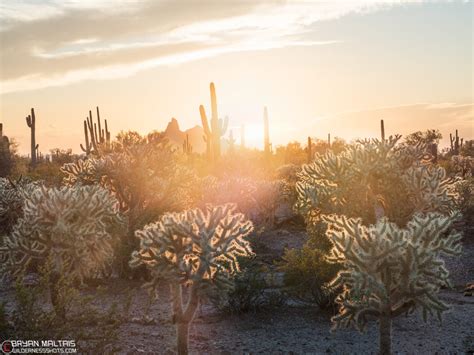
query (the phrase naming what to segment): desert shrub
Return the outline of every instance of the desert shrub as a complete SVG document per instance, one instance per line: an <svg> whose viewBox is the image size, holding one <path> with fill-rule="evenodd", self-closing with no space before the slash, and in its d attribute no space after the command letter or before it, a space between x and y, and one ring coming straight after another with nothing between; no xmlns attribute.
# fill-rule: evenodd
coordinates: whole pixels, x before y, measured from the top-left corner
<svg viewBox="0 0 474 355"><path fill-rule="evenodd" d="M235 205L228 204L220 206L214 206L208 205L204 211L200 209L187 210L180 213L168 213L164 215L155 223L147 225L144 229L136 232L136 236L140 239L140 249L133 252L130 264L133 268L145 264L152 274L152 280L145 285L153 294L162 281L170 283L173 306L173 321L176 325L177 331L177 350L179 354L187 354L189 324L192 320L201 299L207 294L232 287L232 276L241 270L237 258L252 254L249 242L245 239L253 229L252 223L246 219L243 214L235 212ZM183 292L187 289L187 304L183 305Z"/></svg>
<svg viewBox="0 0 474 355"><path fill-rule="evenodd" d="M255 261L254 257L244 257L239 259L239 263L241 271L232 277L233 284L231 288L210 295L209 297L213 305L219 310L224 313L239 314L251 311L255 312L263 307L268 303L265 297L265 289L267 285L263 275L264 272L269 271L264 266Z"/></svg>
<svg viewBox="0 0 474 355"><path fill-rule="evenodd" d="M21 275L29 266L33 262L40 266L51 260L52 264L51 289L51 297L53 305L58 313L64 315L65 310L57 302L56 284L61 277L72 280L82 281L87 277L95 277L108 265L113 261L114 249L114 235L119 232L122 227L122 219L118 210L117 201L108 191L98 186L76 186L74 187L52 188L40 187L36 189L28 196L24 196L23 215L16 223L11 233L5 237L4 245L0 249L0 258L3 262L0 266L0 276L4 277Z"/></svg>
<svg viewBox="0 0 474 355"><path fill-rule="evenodd" d="M340 265L328 261L327 256L333 245L326 236L326 225L321 222L317 224L308 226L308 239L301 249L286 249L282 260L279 264L280 269L284 272L284 281L287 293L292 297L298 300L318 305L319 307L324 308L332 305L337 291L326 286L334 277L340 269Z"/></svg>
<svg viewBox="0 0 474 355"><path fill-rule="evenodd" d="M115 351L114 346L117 342L119 328L129 317L130 297L120 305L115 302L101 308L94 305L92 297L83 295L73 284L72 280L62 275L56 284L58 301L67 311L64 318L58 316L54 310L46 306L45 302L51 283L51 273L53 265L51 260L40 267L37 280L26 284L23 277L16 279L14 298L11 302L12 309L9 313L3 307L3 315L5 322L0 322L0 330L3 326L2 335L5 339L13 338L38 340L51 339L74 339L79 352L83 351L89 353L107 353ZM95 297L100 297L105 290L98 290ZM2 316L2 309L0 309L0 321Z"/></svg>

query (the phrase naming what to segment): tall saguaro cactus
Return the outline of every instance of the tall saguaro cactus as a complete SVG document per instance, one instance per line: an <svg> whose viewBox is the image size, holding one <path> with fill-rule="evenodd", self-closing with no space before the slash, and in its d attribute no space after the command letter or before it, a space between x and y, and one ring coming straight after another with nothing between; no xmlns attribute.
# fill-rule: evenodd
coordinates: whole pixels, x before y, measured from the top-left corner
<svg viewBox="0 0 474 355"><path fill-rule="evenodd" d="M36 142L36 135L35 137L36 129L36 120L34 108L31 108L31 115L26 116L26 122L29 128L30 128L31 136L31 167L35 167L37 163L38 151L39 146Z"/></svg>
<svg viewBox="0 0 474 355"><path fill-rule="evenodd" d="M382 120L380 121L381 133L381 140L384 141L385 141L385 135L384 120Z"/></svg>
<svg viewBox="0 0 474 355"><path fill-rule="evenodd" d="M189 136L190 135L186 134L186 137L184 141L183 142L183 153L188 156L192 154L192 146L189 141Z"/></svg>
<svg viewBox="0 0 474 355"><path fill-rule="evenodd" d="M132 253L130 264L133 268L145 264L151 272L152 279L146 286L151 290L156 291L161 282L165 280L169 282L172 296L173 308L173 321L176 325L177 335L177 354L183 355L188 353L188 337L189 327L202 297L211 291L224 291L233 286L232 277L239 269L238 256L248 256L253 254L249 243L246 239L253 229L253 225L243 214L235 212L236 206L231 203L219 206L207 205L204 211L200 209L187 210L180 213L167 213L157 222L146 226L141 230L136 231L135 235L140 239L140 249ZM183 304L183 290L188 290L187 303Z"/></svg>
<svg viewBox="0 0 474 355"><path fill-rule="evenodd" d="M463 143L463 138L460 138L458 134L458 130L456 128L455 135L454 137L450 132L450 139L451 151L454 155L458 155L461 147L462 147Z"/></svg>
<svg viewBox="0 0 474 355"><path fill-rule="evenodd" d="M101 121L100 116L99 107L96 107L97 119L97 123L94 124L91 111L89 109L89 115L83 123L84 127L85 147L81 144L80 146L83 151L88 155L92 153L99 155L101 149L108 149L110 146L110 140L111 136L108 128L107 119L104 120L104 128L101 127Z"/></svg>
<svg viewBox="0 0 474 355"><path fill-rule="evenodd" d="M268 111L266 105L264 108L264 150L265 156L268 160L271 154L271 146L269 134L269 126Z"/></svg>
<svg viewBox="0 0 474 355"><path fill-rule="evenodd" d="M245 148L245 125L243 124L242 123L241 128L240 141L241 141L240 145L242 149Z"/></svg>
<svg viewBox="0 0 474 355"><path fill-rule="evenodd" d="M309 163L311 162L313 157L312 146L312 141L310 136L308 136L307 151L307 162Z"/></svg>
<svg viewBox="0 0 474 355"><path fill-rule="evenodd" d="M228 125L228 116L223 120L218 118L217 101L215 87L214 83L211 82L210 85L211 107L211 124L209 125L208 119L203 104L199 107L201 118L202 123L205 134L204 139L206 143L207 147L207 153L208 157L213 159L214 163L220 158L221 150L220 144L221 138L225 133L227 129Z"/></svg>

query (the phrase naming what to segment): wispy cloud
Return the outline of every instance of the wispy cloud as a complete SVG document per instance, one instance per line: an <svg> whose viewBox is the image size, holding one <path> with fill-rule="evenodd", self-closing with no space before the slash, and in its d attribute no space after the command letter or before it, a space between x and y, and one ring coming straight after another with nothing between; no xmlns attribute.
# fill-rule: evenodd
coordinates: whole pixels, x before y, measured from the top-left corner
<svg viewBox="0 0 474 355"><path fill-rule="evenodd" d="M316 38L313 25L320 21L336 19L349 14L375 11L401 2L397 1L336 1L316 3L312 2L245 2L223 1L204 4L198 1L178 2L174 1L156 2L129 1L114 8L108 0L96 1L62 1L57 0L38 3L33 1L5 2L0 5L1 68L0 75L0 94L68 84L89 79L108 79L133 75L139 71L163 65L172 65L231 52L263 50L293 46L309 46L333 44L338 42L338 38Z"/></svg>

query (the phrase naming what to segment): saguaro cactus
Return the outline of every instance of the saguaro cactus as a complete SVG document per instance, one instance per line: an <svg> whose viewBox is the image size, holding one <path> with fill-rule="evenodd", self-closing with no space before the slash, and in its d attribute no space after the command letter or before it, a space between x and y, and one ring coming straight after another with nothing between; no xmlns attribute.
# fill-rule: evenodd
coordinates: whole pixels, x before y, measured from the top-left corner
<svg viewBox="0 0 474 355"><path fill-rule="evenodd" d="M241 148L245 148L245 126L243 123L241 126L241 132L240 139L241 143L240 144Z"/></svg>
<svg viewBox="0 0 474 355"><path fill-rule="evenodd" d="M385 141L385 135L384 120L382 120L380 121L381 133L381 140L384 141Z"/></svg>
<svg viewBox="0 0 474 355"><path fill-rule="evenodd" d="M0 177L4 177L8 175L9 175L11 169L12 163L10 148L10 142L8 137L3 135L3 125L4 124L0 123Z"/></svg>
<svg viewBox="0 0 474 355"><path fill-rule="evenodd" d="M130 264L133 268L143 264L150 269L153 279L145 286L155 291L163 280L168 281L170 285L173 303L173 320L176 325L177 335L177 351L180 355L188 353L188 339L189 325L193 318L196 310L203 295L212 290L222 291L232 287L232 275L239 271L238 256L247 256L252 254L249 242L245 239L253 229L252 223L246 219L243 214L234 212L236 207L233 203L219 206L207 206L205 212L199 209L189 210L179 213L167 213L157 222L149 225L135 233L140 240L140 249L133 252ZM183 305L183 289L188 290L187 303Z"/></svg>
<svg viewBox="0 0 474 355"><path fill-rule="evenodd" d="M271 155L271 146L269 134L269 126L268 111L266 105L264 108L264 119L263 117L264 123L264 149L265 157L268 159Z"/></svg>
<svg viewBox="0 0 474 355"><path fill-rule="evenodd" d="M454 138L453 136L450 132L450 139L451 151L453 154L454 155L458 155L461 147L462 147L463 143L463 138L459 138L458 134L458 130L456 129Z"/></svg>
<svg viewBox="0 0 474 355"><path fill-rule="evenodd" d="M217 103L216 93L214 83L211 82L210 86L211 104L211 125L209 126L208 120L203 104L199 107L201 118L202 123L205 134L204 139L207 145L207 151L208 157L212 157L215 163L220 157L221 148L220 145L221 138L225 133L228 126L228 116L223 120L218 118Z"/></svg>
<svg viewBox="0 0 474 355"><path fill-rule="evenodd" d="M313 157L312 146L312 141L310 136L308 136L307 151L307 162L309 163L311 162Z"/></svg>
<svg viewBox="0 0 474 355"><path fill-rule="evenodd" d="M36 120L34 108L31 108L31 115L26 116L26 122L29 128L30 128L31 136L31 167L35 167L37 163L38 154L38 150L39 146L36 142L36 135L35 137L36 129Z"/></svg>
<svg viewBox="0 0 474 355"><path fill-rule="evenodd" d="M189 136L190 135L186 134L186 138L183 142L183 150L184 154L188 155L188 156L192 154L192 146L189 142Z"/></svg>
<svg viewBox="0 0 474 355"><path fill-rule="evenodd" d="M92 114L89 109L89 115L83 123L84 127L85 147L81 144L80 145L81 149L88 155L92 153L99 155L101 149L110 149L110 140L111 136L108 130L108 126L106 118L104 121L104 128L101 127L101 121L100 116L99 107L96 107L97 119L97 124L93 122Z"/></svg>
<svg viewBox="0 0 474 355"><path fill-rule="evenodd" d="M449 308L438 296L439 288L449 285L449 274L440 255L457 255L461 254L460 233L451 230L451 226L455 219L455 215L446 216L436 213L430 213L425 215L415 215L405 228L401 228L384 217L368 227L364 226L360 218L332 215L323 217L329 228L327 234L334 245L330 260L343 264L345 267L332 282L333 287L343 287L343 291L335 301L340 305L339 314L333 317L334 328L353 325L361 331L365 329L368 320L372 317L379 319L379 328L380 354L391 355L391 327L392 319L402 314L411 313L417 307L421 307L424 320L434 313L441 319L441 314Z"/></svg>

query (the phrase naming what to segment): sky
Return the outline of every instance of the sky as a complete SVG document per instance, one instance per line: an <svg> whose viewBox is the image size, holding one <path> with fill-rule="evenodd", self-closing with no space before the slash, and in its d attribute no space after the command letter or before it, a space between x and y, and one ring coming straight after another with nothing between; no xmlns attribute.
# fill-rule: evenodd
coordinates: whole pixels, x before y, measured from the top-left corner
<svg viewBox="0 0 474 355"><path fill-rule="evenodd" d="M238 141L242 123L246 126L246 143L256 147L263 146L263 107L268 106L271 140L274 146L294 140L305 141L307 136L325 138L328 133L348 140L379 136L379 120L384 119L387 134L407 134L416 130L438 129L444 134L443 145L449 144L449 133L457 129L464 139L474 139L473 2L373 1L366 0L313 2L293 1L145 1L77 0L15 1L3 0L0 5L0 120L4 125L4 133L18 142L21 154L29 151L29 129L24 121L31 107L35 108L37 119L37 139L41 151L46 153L53 148L71 148L77 153L83 138L83 121L89 110L100 107L102 117L107 118L113 136L121 130L135 130L141 133L164 129L172 117L177 118L183 130L200 124L199 105L210 108L209 83L215 82L220 116L228 116L230 127Z"/></svg>

